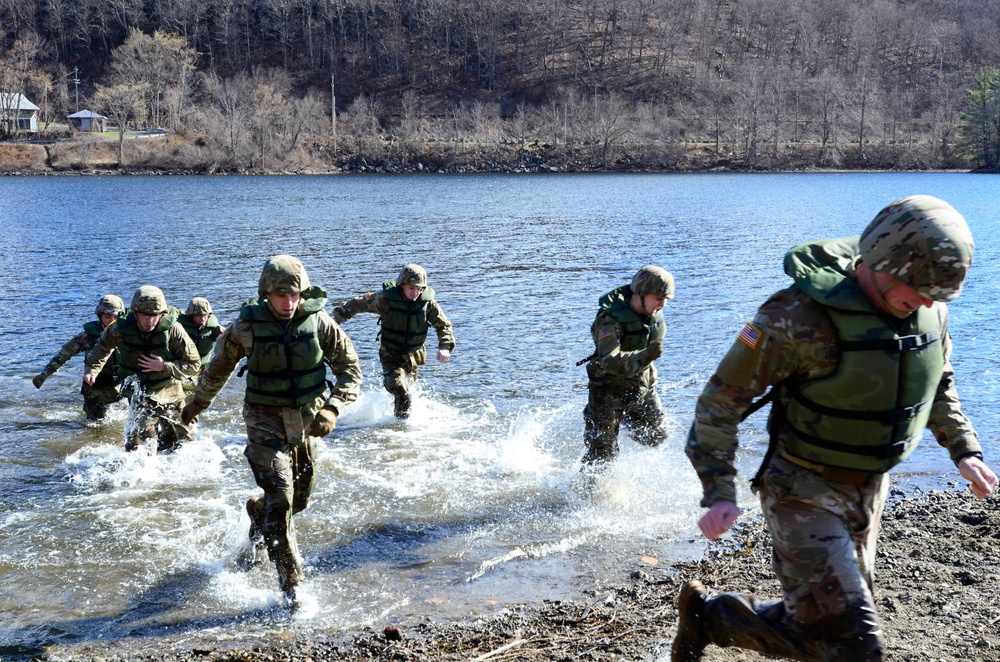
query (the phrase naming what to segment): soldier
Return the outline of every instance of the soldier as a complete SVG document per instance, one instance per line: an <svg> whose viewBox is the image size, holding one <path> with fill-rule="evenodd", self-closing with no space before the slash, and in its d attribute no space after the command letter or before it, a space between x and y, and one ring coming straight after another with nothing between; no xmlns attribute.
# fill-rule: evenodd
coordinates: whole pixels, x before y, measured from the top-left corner
<svg viewBox="0 0 1000 662"><path fill-rule="evenodd" d="M292 256L280 255L267 259L259 279L258 296L243 304L238 318L223 335L210 362L200 380L193 400L183 409L183 422L189 423L212 403L241 359L247 356L247 381L244 412L248 441L245 453L258 486L264 490L263 498L251 498L245 505L250 518L250 548L244 562L256 565L264 548L277 569L280 587L293 611L298 605L296 590L304 574L291 517L305 509L315 486L314 461L319 451L319 438L331 433L343 408L358 397L361 379L359 361L350 339L323 309L327 301L325 290L312 285L302 263ZM331 392L326 394L326 369L327 363L336 379Z"/></svg>
<svg viewBox="0 0 1000 662"><path fill-rule="evenodd" d="M665 334L665 323L662 312L666 302L674 297L674 278L665 269L648 264L637 271L629 285L622 285L599 298L599 309L591 328L596 350L587 360L589 399L584 411L586 453L583 458L584 467L609 462L619 453L618 435L621 422L626 423L637 443L657 447L669 434L664 427L662 406L655 387L657 372L653 362L662 355L662 341Z"/></svg>
<svg viewBox="0 0 1000 662"><path fill-rule="evenodd" d="M130 310L115 324L105 329L87 357L87 368L83 378L84 384L92 386L114 352L118 350L123 367L137 375L139 386L129 402L133 423L126 428L126 451L135 451L148 440L157 439L157 451L172 451L191 436L189 429L180 422L180 410L184 403L182 381L197 374L199 358L196 348L181 326L175 323L181 311L168 305L160 288L146 285L134 292Z"/></svg>
<svg viewBox="0 0 1000 662"><path fill-rule="evenodd" d="M95 312L99 320L85 323L81 332L68 341L39 374L33 378L32 382L36 389L40 389L47 378L56 372L70 359L77 354L91 350L104 329L113 324L124 309L124 304L121 298L115 295L105 295L98 302ZM122 398L120 390L122 378L116 369L119 362L116 355L96 377L93 385L83 384L80 391L84 398L83 408L88 420L96 420L104 418L109 405Z"/></svg>
<svg viewBox="0 0 1000 662"><path fill-rule="evenodd" d="M957 298L972 260L974 241L962 215L942 200L922 195L900 199L881 210L861 236L797 245L785 256L785 270L795 283L773 295L743 329L699 398L686 452L704 486L703 506L710 508L698 523L706 538L713 539L727 531L741 513L736 504L734 460L739 420L769 385L771 445L753 484L773 540L773 566L783 589L783 600L764 600L751 595L722 594L711 597L699 581L688 582L678 600L679 624L672 650L673 662L699 660L707 643L752 649L765 654L801 660L885 660L884 641L872 595L875 543L888 487L887 471L912 453L926 427L946 450L979 499L991 494L998 476L984 463L975 430L960 408L951 365L947 302Z"/></svg>
<svg viewBox="0 0 1000 662"><path fill-rule="evenodd" d="M406 264L395 281L386 281L381 292L362 295L349 300L333 310L333 318L339 325L361 312L378 314L381 327L379 357L382 368L384 388L394 396L394 415L402 420L409 416L412 399L409 390L410 383L418 378L418 368L426 362L425 340L429 326L437 332L438 346L437 361L447 362L455 346L451 323L434 297L434 290L428 286L427 272L418 264Z"/></svg>
<svg viewBox="0 0 1000 662"><path fill-rule="evenodd" d="M216 341L224 329L220 326L209 301L202 297L193 297L189 303L186 312L178 317L178 320L194 343L201 358L201 367L198 375L202 374L208 363L210 355Z"/></svg>

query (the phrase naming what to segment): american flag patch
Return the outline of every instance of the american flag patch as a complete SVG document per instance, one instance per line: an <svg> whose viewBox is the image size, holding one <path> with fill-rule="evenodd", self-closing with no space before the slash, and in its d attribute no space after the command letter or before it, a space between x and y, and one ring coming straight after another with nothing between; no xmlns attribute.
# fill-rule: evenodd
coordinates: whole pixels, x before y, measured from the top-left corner
<svg viewBox="0 0 1000 662"><path fill-rule="evenodd" d="M609 337L613 334L612 330L608 329L605 329L600 332L598 336L598 340L601 341Z"/></svg>
<svg viewBox="0 0 1000 662"><path fill-rule="evenodd" d="M758 343L761 335L760 331L750 323L747 323L740 332L738 338L745 344L752 349L756 349Z"/></svg>

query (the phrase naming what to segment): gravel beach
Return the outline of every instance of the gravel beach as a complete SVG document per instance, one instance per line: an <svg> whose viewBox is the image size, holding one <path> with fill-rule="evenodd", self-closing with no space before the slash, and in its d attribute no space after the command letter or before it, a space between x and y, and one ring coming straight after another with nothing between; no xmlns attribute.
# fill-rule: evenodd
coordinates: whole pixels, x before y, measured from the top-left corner
<svg viewBox="0 0 1000 662"><path fill-rule="evenodd" d="M347 634L339 641L295 640L250 648L185 648L177 642L165 642L161 650L137 652L133 642L126 654L120 643L104 647L93 643L73 648L61 647L35 659L233 662L257 662L349 660L488 660L492 661L669 660L669 645L676 628L675 598L682 583L696 577L715 591L748 591L777 597L779 588L771 572L768 532L761 521L745 517L732 534L711 545L700 562L672 565L646 558L623 563L620 585L595 587L586 600L509 606L493 616L459 624L423 623L401 629L388 622L384 629ZM1000 500L994 496L984 502L957 490L904 493L894 490L883 523L876 566L876 599L886 632L889 659L903 661L1000 660ZM720 662L770 659L753 653L711 646L703 659Z"/></svg>

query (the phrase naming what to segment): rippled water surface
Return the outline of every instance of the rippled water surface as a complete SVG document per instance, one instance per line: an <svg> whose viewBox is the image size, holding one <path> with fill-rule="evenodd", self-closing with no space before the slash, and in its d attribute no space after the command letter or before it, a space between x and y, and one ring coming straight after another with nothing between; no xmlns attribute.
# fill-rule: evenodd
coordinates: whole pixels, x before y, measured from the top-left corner
<svg viewBox="0 0 1000 662"><path fill-rule="evenodd" d="M996 372L1000 235L996 177L958 174L811 174L807 175L706 175L119 178L0 178L0 645L0 656L52 646L57 653L88 644L132 647L248 643L298 635L336 637L367 626L461 619L496 611L511 603L594 595L636 569L665 574L671 560L694 557L700 486L681 449L696 397L742 325L770 292L786 285L780 261L788 247L805 240L857 234L880 207L903 194L926 193L945 198L967 216L977 241L976 263L963 296L951 306L960 393L991 457L996 450L1000 393ZM271 567L240 574L232 564L249 524L241 504L257 491L243 457L242 380L234 377L198 427L195 440L169 456L123 452L124 410L99 425L84 422L78 392L83 358L77 357L36 392L29 379L90 318L101 294L118 293L128 301L137 285L156 284L180 307L193 296L208 296L224 324L252 294L264 259L274 253L295 253L335 303L378 286L408 261L424 264L459 342L451 362L425 367L411 420L397 423L378 371L375 316L360 316L344 324L361 356L365 382L361 398L343 412L338 429L324 441L313 503L296 520L307 576L307 608L293 618L282 608ZM589 331L598 297L650 262L675 273L678 295L667 307L668 333L659 386L673 434L661 449L640 448L623 437L622 455L611 472L587 491L578 476L587 376L573 364L593 351ZM928 439L897 478L924 488L958 478L945 452ZM753 473L765 445L762 415L743 427L740 473Z"/></svg>

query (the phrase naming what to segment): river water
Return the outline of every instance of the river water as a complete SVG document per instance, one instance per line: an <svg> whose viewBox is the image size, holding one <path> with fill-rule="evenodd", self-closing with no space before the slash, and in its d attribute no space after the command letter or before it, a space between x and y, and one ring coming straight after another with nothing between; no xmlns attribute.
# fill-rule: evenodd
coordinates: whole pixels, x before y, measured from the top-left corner
<svg viewBox="0 0 1000 662"><path fill-rule="evenodd" d="M0 657L49 649L57 656L90 645L140 651L174 646L241 645L299 637L336 638L368 626L468 619L515 603L573 598L598 599L633 571L668 574L670 562L702 553L695 525L701 488L681 449L697 395L738 332L769 293L786 285L780 262L789 246L811 239L857 234L882 205L910 193L928 193L948 200L968 217L979 249L963 296L950 307L960 392L990 457L996 457L1000 389L996 371L1000 238L996 175L864 174L39 178L0 179L0 526ZM242 503L258 492L242 454L246 438L240 414L244 380L234 378L198 426L195 439L170 456L123 452L124 409L98 425L84 421L78 389L83 358L77 357L36 392L29 380L92 315L98 297L115 292L127 300L140 284L158 284L172 304L184 307L191 296L208 296L224 324L254 292L266 256L294 253L335 302L377 287L407 261L424 264L459 343L451 362L426 366L409 422L393 420L391 397L381 390L374 316L360 316L344 324L360 354L365 381L361 398L342 413L338 429L324 440L315 499L295 520L306 567L306 607L292 618L282 607L272 567L239 573L232 564L249 526ZM663 265L677 277L677 296L665 309L668 328L659 386L673 436L661 449L640 448L625 437L616 466L591 490L582 489L579 473L587 376L573 364L593 351L589 330L599 296L648 263ZM900 486L925 489L960 480L945 453L929 437L897 476ZM742 475L752 474L766 444L761 415L745 424L739 461ZM752 509L755 502L741 481L743 504Z"/></svg>

